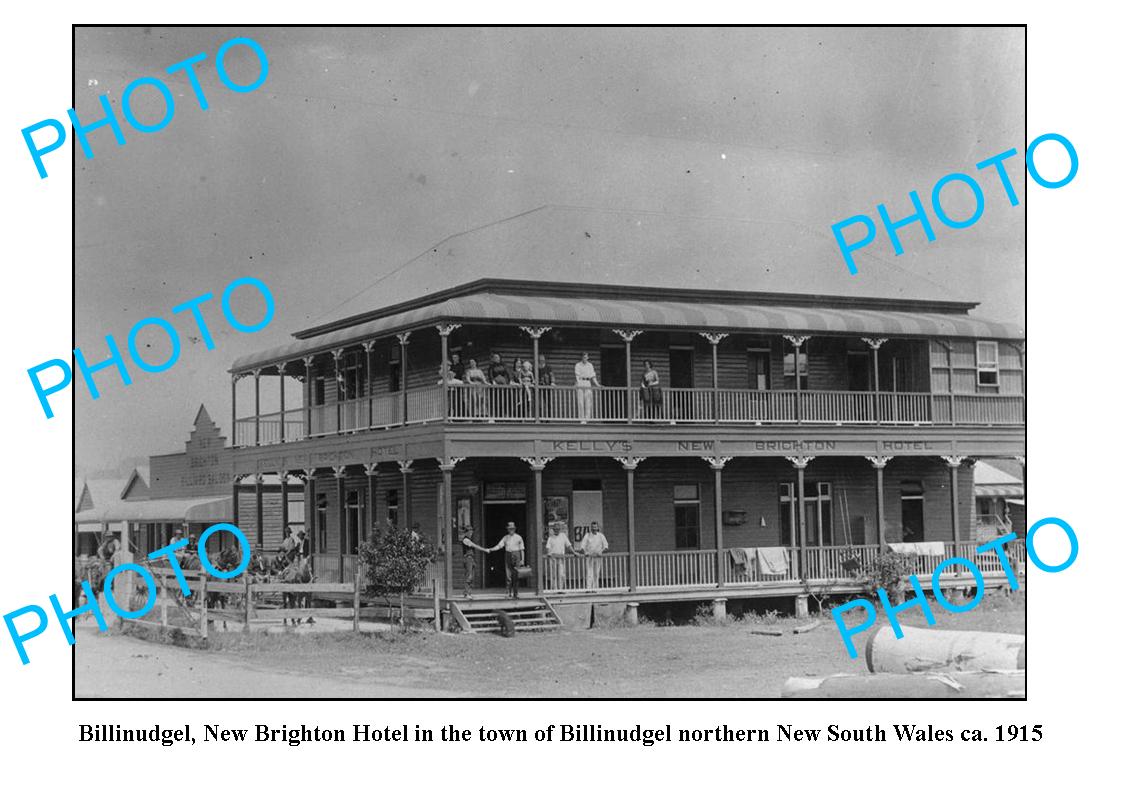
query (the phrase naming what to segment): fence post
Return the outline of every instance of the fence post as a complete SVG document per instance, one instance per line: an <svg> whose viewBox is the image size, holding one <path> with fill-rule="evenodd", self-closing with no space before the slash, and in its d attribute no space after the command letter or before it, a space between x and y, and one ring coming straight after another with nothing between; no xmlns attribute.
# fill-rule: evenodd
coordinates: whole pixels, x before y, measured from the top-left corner
<svg viewBox="0 0 1123 796"><path fill-rule="evenodd" d="M433 600L434 622L434 628L436 632L441 632L441 619L440 602L438 581L435 578L431 580Z"/></svg>
<svg viewBox="0 0 1123 796"><path fill-rule="evenodd" d="M200 606L200 631L201 637L205 642L208 638L208 620L207 589L206 591L207 582L206 573L201 573L200 578L199 598Z"/></svg>
<svg viewBox="0 0 1123 796"><path fill-rule="evenodd" d="M167 581L165 577L160 577L159 582L160 608L160 621L163 628L167 628Z"/></svg>
<svg viewBox="0 0 1123 796"><path fill-rule="evenodd" d="M359 630L360 612L361 579L358 566L356 566L354 581L353 608L354 608L353 629L356 634Z"/></svg>
<svg viewBox="0 0 1123 796"><path fill-rule="evenodd" d="M245 592L244 609L244 625L243 632L249 633L250 629L251 602L252 597L250 577L247 573L244 577Z"/></svg>

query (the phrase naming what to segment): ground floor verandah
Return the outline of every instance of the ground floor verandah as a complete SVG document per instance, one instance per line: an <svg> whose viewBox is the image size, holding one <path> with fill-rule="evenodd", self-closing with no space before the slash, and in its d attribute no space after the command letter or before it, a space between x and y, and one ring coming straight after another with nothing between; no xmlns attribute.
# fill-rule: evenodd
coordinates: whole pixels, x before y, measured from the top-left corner
<svg viewBox="0 0 1123 796"><path fill-rule="evenodd" d="M501 553L474 553L471 583L458 537L470 525L477 543L492 547L512 521L525 540L532 577L522 584L523 595L540 594L563 600L669 594L688 599L696 592L727 593L731 596L795 595L812 591L852 591L879 551L893 547L916 556L918 576L929 575L939 562L958 555L972 559L976 545L971 460L965 456L848 456L804 455L761 457L699 456L573 456L553 457L485 457L417 459L301 470L301 486L286 487L302 493L317 581L346 582L355 579L358 546L377 522L415 528L438 552L418 591L421 599L460 597L466 590L503 590L507 574ZM610 547L597 563L581 555L547 556L546 543L550 523L562 522L575 546L594 520L602 527ZM240 512L266 520L265 536L279 538L268 526L269 516L255 510L256 487L238 489ZM993 552L977 562L987 579L1005 577Z"/></svg>

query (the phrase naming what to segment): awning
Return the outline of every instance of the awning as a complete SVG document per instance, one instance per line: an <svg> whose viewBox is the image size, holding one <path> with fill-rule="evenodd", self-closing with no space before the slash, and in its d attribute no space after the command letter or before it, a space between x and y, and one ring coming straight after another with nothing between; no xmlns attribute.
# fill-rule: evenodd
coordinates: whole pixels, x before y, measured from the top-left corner
<svg viewBox="0 0 1123 796"><path fill-rule="evenodd" d="M233 514L233 499L231 495L220 499L196 505L188 509L185 516L185 521L193 523L214 523L231 521Z"/></svg>
<svg viewBox="0 0 1123 796"><path fill-rule="evenodd" d="M542 323L562 325L616 325L633 328L713 330L735 332L812 333L861 336L1023 339L1025 333L1014 325L989 321L969 315L799 306L722 304L666 301L575 298L497 294L488 292L456 297L238 358L230 368L234 373L326 351L440 321L519 323Z"/></svg>
<svg viewBox="0 0 1123 796"><path fill-rule="evenodd" d="M975 497L986 497L1019 498L1024 497L1024 488L1021 484L982 485L976 484L974 490Z"/></svg>
<svg viewBox="0 0 1123 796"><path fill-rule="evenodd" d="M212 505L222 500L221 496L200 496L202 497L123 501L117 501L101 507L95 507L75 514L75 523L124 521L135 522L182 522L186 520L188 512L193 508ZM197 520L202 523L207 520Z"/></svg>

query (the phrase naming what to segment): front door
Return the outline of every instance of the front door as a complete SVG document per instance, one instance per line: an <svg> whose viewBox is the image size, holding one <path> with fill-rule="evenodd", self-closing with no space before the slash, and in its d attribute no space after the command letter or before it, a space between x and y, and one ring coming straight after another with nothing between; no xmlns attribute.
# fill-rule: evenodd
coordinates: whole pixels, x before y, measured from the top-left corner
<svg viewBox="0 0 1123 796"><path fill-rule="evenodd" d="M924 538L924 502L922 494L902 494L901 503L902 542L922 542Z"/></svg>
<svg viewBox="0 0 1123 796"><path fill-rule="evenodd" d="M482 544L489 548L497 544L506 534L506 526L508 522L514 522L519 533L523 538L527 551L524 560L533 566L533 540L528 534L526 525L527 517L526 502L485 502L483 511L484 517L484 533ZM485 589L504 589L506 585L506 562L505 551L501 550L485 554L482 582Z"/></svg>

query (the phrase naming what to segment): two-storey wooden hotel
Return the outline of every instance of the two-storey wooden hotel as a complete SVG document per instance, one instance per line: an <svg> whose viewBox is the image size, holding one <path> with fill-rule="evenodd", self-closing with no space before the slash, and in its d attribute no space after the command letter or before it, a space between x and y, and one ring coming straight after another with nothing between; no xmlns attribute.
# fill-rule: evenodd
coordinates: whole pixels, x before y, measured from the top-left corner
<svg viewBox="0 0 1123 796"><path fill-rule="evenodd" d="M356 547L376 521L414 526L445 551L435 569L440 599L455 600L463 588L458 528L470 523L479 543L493 544L512 520L525 538L535 578L525 591L561 601L655 601L788 595L853 588L854 565L890 545L915 554L922 572L950 555L974 553L973 458L1022 458L1025 452L1024 343L1021 329L972 316L975 304L948 298L936 285L883 264L869 264L876 278L849 276L829 239L798 226L550 206L447 238L357 297L339 319L299 331L288 345L241 358L233 364L235 511L261 541L280 540L281 528L264 528L259 486L267 474L304 493L318 577L328 580L353 577ZM543 540L550 520L565 520L573 542L596 520L610 545L592 594L580 559L568 556L560 579L544 566ZM503 596L504 568L500 555L480 556L476 587ZM285 405L284 379L302 382L301 405ZM574 368L586 352L597 380L580 382ZM514 360L530 359L534 383L519 382ZM510 377L486 379L497 354ZM655 371L660 390L642 386Z"/></svg>

